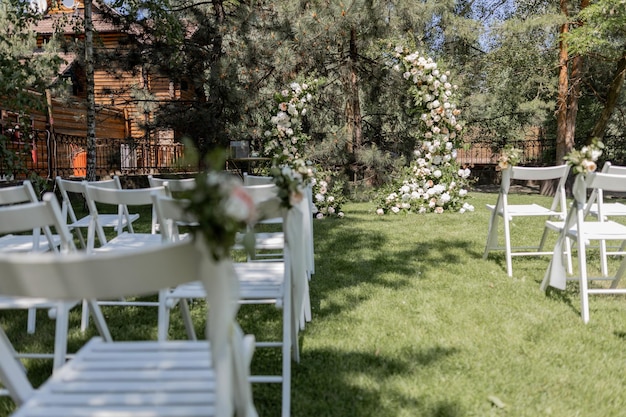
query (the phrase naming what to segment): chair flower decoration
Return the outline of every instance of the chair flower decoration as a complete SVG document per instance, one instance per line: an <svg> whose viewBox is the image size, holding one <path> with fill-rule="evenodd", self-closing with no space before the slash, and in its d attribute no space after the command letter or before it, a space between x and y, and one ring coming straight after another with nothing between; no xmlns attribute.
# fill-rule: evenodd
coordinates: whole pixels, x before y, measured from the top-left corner
<svg viewBox="0 0 626 417"><path fill-rule="evenodd" d="M574 149L563 158L571 167L571 171L575 174L582 174L584 175L588 173L593 172L597 169L596 163L598 159L602 154L605 145L600 141L594 139L590 145L584 146L579 150Z"/></svg>
<svg viewBox="0 0 626 417"><path fill-rule="evenodd" d="M498 160L498 167L503 170L509 168L510 166L514 166L518 165L521 161L523 156L523 152L522 150L511 145L506 145L500 153L500 156Z"/></svg>
<svg viewBox="0 0 626 417"><path fill-rule="evenodd" d="M198 225L191 229L196 237L201 236L214 260L218 261L230 257L231 250L235 243L236 234L245 230L247 225L254 223L257 216L254 203L251 197L245 190L241 181L237 178L224 173L210 171L201 173L197 176L195 189L188 193L189 204L187 209L197 221ZM251 251L250 242L254 242L254 236L251 241L248 235L244 240L247 249Z"/></svg>
<svg viewBox="0 0 626 417"><path fill-rule="evenodd" d="M272 158L272 167L270 172L280 190L279 195L284 206L288 208L302 200L302 186L310 183L314 176L314 168L312 162L305 158L305 147L309 138L302 128L302 118L307 114L308 106L314 98L313 94L317 84L317 80L301 83L295 82L291 83L288 88L283 89L275 95L275 113L269 121L269 126L264 135L265 139L264 150L265 155Z"/></svg>
<svg viewBox="0 0 626 417"><path fill-rule="evenodd" d="M594 139L590 145L583 146L580 150L573 149L570 153L565 156L564 159L571 167L571 172L576 175L572 189L572 192L577 202L584 202L586 199L586 192L585 179L588 174L594 172L597 168L596 162L602 154L605 145L600 141Z"/></svg>

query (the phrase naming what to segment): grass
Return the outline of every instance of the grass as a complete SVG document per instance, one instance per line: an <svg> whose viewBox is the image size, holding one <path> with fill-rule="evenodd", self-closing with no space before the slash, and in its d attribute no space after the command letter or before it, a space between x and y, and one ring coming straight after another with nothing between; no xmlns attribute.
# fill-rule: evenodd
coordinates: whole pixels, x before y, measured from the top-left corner
<svg viewBox="0 0 626 417"><path fill-rule="evenodd" d="M293 365L292 390L292 416L460 417L465 416L624 416L626 398L622 395L626 357L623 352L626 335L626 300L619 296L593 296L590 301L591 321L586 325L581 322L577 284L569 283L566 291L549 290L545 294L538 289L549 261L546 257L513 258L513 278L507 277L503 254L493 254L485 261L482 257L489 219L485 204L495 202L495 194L471 193L470 198L477 211L463 214L375 216L372 203L351 203L344 206L346 218L315 221L316 273L311 282L313 320L300 335L302 362ZM114 337L122 339L156 338L156 311L150 308L109 308L105 309ZM51 346L53 326L42 311L35 336L25 335L25 312L1 312L2 324L18 348L25 349L38 345ZM279 330L279 313L273 308L244 306L240 312L240 322L246 331L256 333L258 340ZM280 392L279 385L254 385L255 402L261 416L279 416ZM517 219L512 232L517 241L527 245L539 240L542 229L541 219ZM274 352L258 348L253 363L253 372L279 370L279 356ZM27 362L29 374L37 385L47 377L50 361L32 360ZM72 318L71 350L77 349L94 331L83 336L78 330L78 313ZM183 338L184 331L178 314L173 313L172 336ZM199 320L205 311L203 303L195 303L192 310ZM4 399L0 413L6 416L13 404ZM531 201L529 196L513 195L510 202ZM198 319L199 334L203 327Z"/></svg>

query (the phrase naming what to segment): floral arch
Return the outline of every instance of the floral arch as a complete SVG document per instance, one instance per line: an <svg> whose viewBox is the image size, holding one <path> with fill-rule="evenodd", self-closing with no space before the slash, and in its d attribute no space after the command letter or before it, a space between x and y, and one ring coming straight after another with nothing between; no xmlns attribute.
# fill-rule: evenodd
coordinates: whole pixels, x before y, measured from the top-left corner
<svg viewBox="0 0 626 417"><path fill-rule="evenodd" d="M456 160L458 146L463 125L459 117L461 113L454 101L455 91L459 88L450 82L450 71L440 71L436 62L418 52L410 52L406 48L399 46L394 49L393 58L389 64L393 71L401 73L407 85L408 92L412 96L415 114L419 114L419 123L421 140L408 169L400 183L395 185L392 192L387 192L381 196L377 213L381 215L387 213L413 212L422 213L429 212L442 213L447 210L460 212L473 211L474 207L466 202L467 189L470 179L470 170L459 165Z"/></svg>

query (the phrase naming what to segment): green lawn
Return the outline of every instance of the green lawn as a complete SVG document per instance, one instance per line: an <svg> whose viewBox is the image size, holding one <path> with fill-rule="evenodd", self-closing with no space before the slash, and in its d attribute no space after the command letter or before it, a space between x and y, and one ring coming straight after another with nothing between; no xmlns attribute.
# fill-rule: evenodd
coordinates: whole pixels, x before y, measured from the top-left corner
<svg viewBox="0 0 626 417"><path fill-rule="evenodd" d="M590 300L591 322L585 326L580 317L577 284L570 283L566 292L551 290L544 294L539 289L549 258L513 258L514 278L508 278L502 253L482 259L488 221L487 203L495 203L496 194L470 193L470 201L476 212L460 214L396 215L376 216L373 203L351 203L344 206L346 218L315 220L316 273L310 283L314 319L301 334L302 360L293 366L292 391L292 416L398 417L517 416L604 417L626 415L626 398L622 396L626 363L626 298L615 296L595 296ZM156 311L149 308L111 308L105 309L114 337L123 338L156 337ZM25 336L25 313L1 313L2 323L19 348L51 343L51 322L41 311L35 336ZM243 328L262 339L266 333L279 331L278 313L272 308L245 306L239 314ZM254 385L255 401L261 416L280 415L280 386ZM539 240L542 230L541 219L517 219L512 232L516 240L529 244ZM257 349L252 371L279 370L277 353ZM50 369L48 361L28 361L29 374L38 384ZM176 311L173 315L173 337L183 337L183 328ZM87 336L73 329L71 349L77 349ZM200 319L204 310L202 303L194 303L193 310ZM530 201L530 196L513 195L510 202ZM12 404L6 399L0 414L6 415ZM77 313L72 326L77 330L79 318Z"/></svg>

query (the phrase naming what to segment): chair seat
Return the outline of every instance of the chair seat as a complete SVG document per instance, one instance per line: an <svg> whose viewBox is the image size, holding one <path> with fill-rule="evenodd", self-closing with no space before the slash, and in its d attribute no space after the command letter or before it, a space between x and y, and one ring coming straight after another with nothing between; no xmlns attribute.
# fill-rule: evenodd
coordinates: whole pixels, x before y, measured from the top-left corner
<svg viewBox="0 0 626 417"><path fill-rule="evenodd" d="M119 224L119 216L116 214L98 214L98 220L102 227L108 228L112 228L117 231ZM91 214L80 219L75 222L67 224L69 228L88 228L90 224L91 220ZM134 214L129 214L129 216L131 223L139 219L139 214L133 213ZM124 228L128 226L128 222L124 216L122 219L122 227Z"/></svg>
<svg viewBox="0 0 626 417"><path fill-rule="evenodd" d="M284 247L284 232L262 232L260 233L255 233L255 250L282 250ZM241 233L236 234L236 243L233 249L239 250L243 250L243 245L241 244L244 235Z"/></svg>
<svg viewBox="0 0 626 417"><path fill-rule="evenodd" d="M507 211L510 217L519 216L559 216L563 214L561 213L547 208L537 204L527 204L511 205L507 207ZM495 209L495 205L487 205L487 208L492 211ZM502 215L503 211L501 209L498 213Z"/></svg>
<svg viewBox="0 0 626 417"><path fill-rule="evenodd" d="M32 235L16 235L10 234L0 237L0 252L30 252L34 251L39 252L46 252L52 249L45 235L39 236L40 242L36 251L33 247L33 239ZM53 235L54 245L59 246L61 241L60 237L57 235Z"/></svg>
<svg viewBox="0 0 626 417"><path fill-rule="evenodd" d="M284 284L284 262L244 262L244 263L234 263L235 272L239 278L241 299L254 299L273 300L282 297L282 288ZM180 285L166 294L166 299L174 299L201 298L206 296L203 285L199 282L192 282Z"/></svg>
<svg viewBox="0 0 626 417"><path fill-rule="evenodd" d="M214 414L216 383L207 341L142 341L106 343L95 337L81 349L75 357L49 379L39 390L39 394L23 405L14 416L46 416L50 417L81 416L161 416L206 416Z"/></svg>
<svg viewBox="0 0 626 417"><path fill-rule="evenodd" d="M235 271L239 277L240 289L240 299L245 300L269 300L282 298L285 275L284 273L285 267L284 262L244 262L244 263L234 263Z"/></svg>
<svg viewBox="0 0 626 417"><path fill-rule="evenodd" d="M613 203L602 203L602 211L604 216L626 216L626 205L618 202ZM597 217L599 213L598 212L598 205L599 204L595 203L590 206L589 213Z"/></svg>
<svg viewBox="0 0 626 417"><path fill-rule="evenodd" d="M61 304L57 301L44 298L30 298L20 297L0 296L0 309L15 309L40 308L55 308ZM72 306L78 303L77 302L66 302L65 305Z"/></svg>
<svg viewBox="0 0 626 417"><path fill-rule="evenodd" d="M109 252L130 249L136 249L153 246L161 245L163 242L161 234L137 233L131 233L125 232L108 241L104 246L94 249L93 252Z"/></svg>
<svg viewBox="0 0 626 417"><path fill-rule="evenodd" d="M582 225L585 238L589 240L624 240L624 236L626 235L626 226L617 222L612 221L598 222L591 221L585 222ZM546 222L546 226L556 230L561 230L564 226L564 222ZM574 239L578 236L578 232L576 227L573 227L568 230L568 236Z"/></svg>

